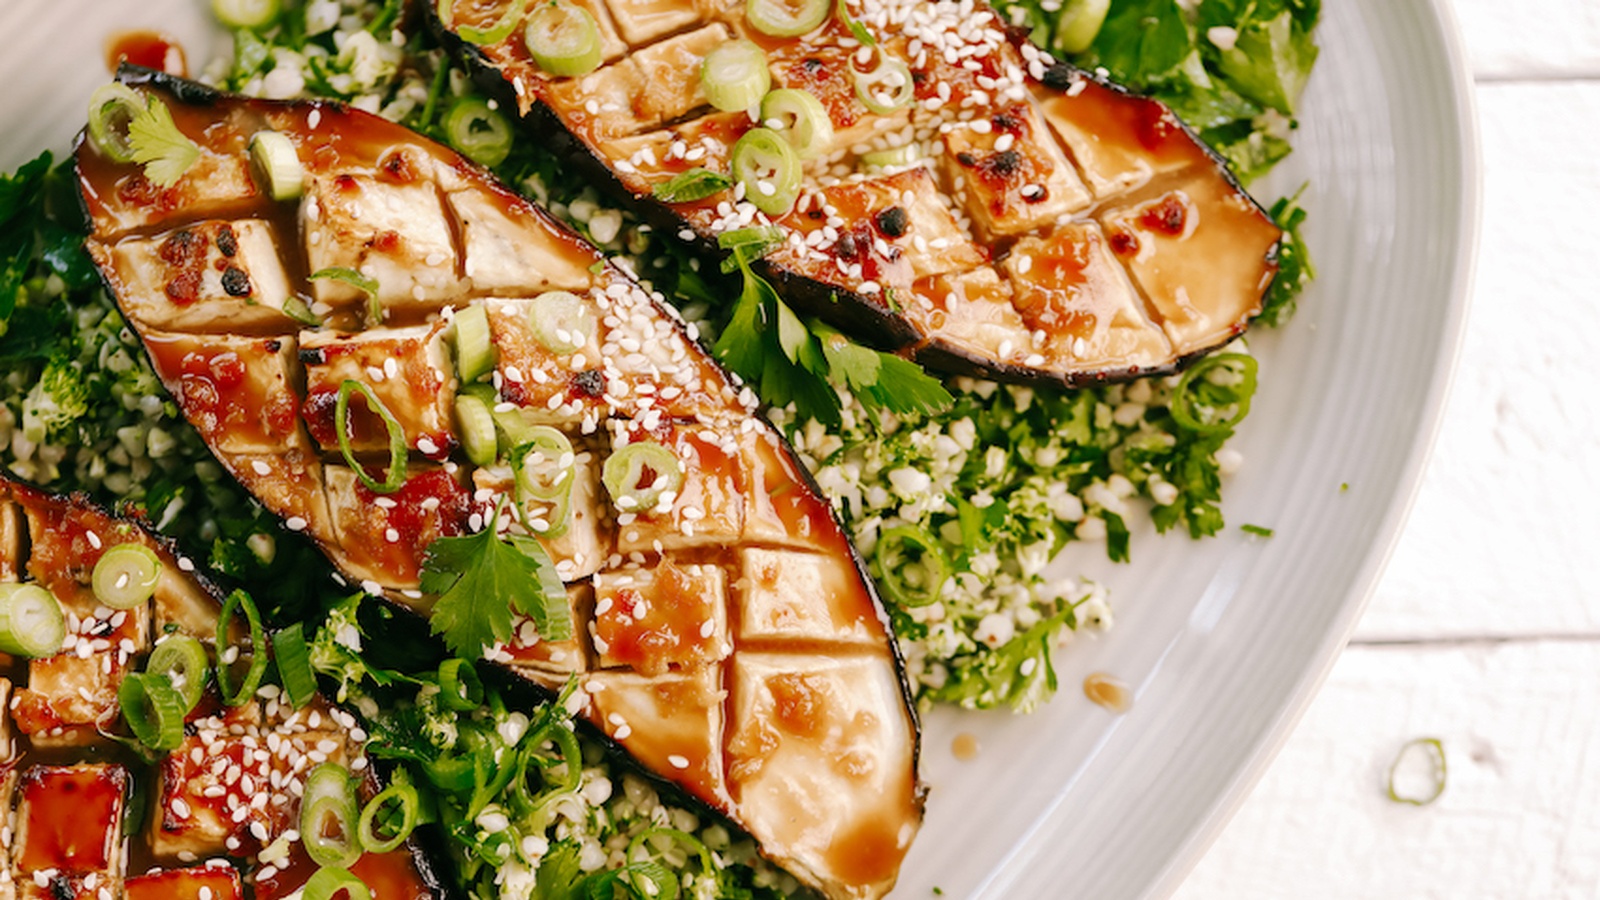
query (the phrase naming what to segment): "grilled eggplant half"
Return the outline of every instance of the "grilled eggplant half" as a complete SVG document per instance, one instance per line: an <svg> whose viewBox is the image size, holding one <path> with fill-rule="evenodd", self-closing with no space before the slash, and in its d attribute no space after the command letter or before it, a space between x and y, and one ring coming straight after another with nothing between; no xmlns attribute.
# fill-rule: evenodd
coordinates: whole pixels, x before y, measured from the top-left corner
<svg viewBox="0 0 1600 900"><path fill-rule="evenodd" d="M539 134L565 134L565 149L658 224L709 249L729 230L772 226L781 242L759 265L791 303L855 334L937 368L1009 380L1073 386L1172 371L1243 332L1277 270L1278 227L1233 179L1225 166L1168 108L1044 56L980 0L856 0L793 2L746 0L438 0L432 21L496 95L509 100ZM592 32L597 51L577 63L551 51L551 10L564 10L567 34Z"/></svg>
<svg viewBox="0 0 1600 900"><path fill-rule="evenodd" d="M449 591L426 592L435 541L481 533L493 521L509 542L537 543L566 588L571 636L519 614L497 643L462 647L549 688L576 678L584 717L644 766L749 831L771 859L832 898L879 897L889 890L921 819L917 724L885 614L841 526L780 435L756 413L753 395L730 380L671 312L574 234L456 153L373 116L330 103L257 101L219 95L182 81L124 73L141 100L163 105L199 156L166 188L137 164L117 162L92 140L79 146L78 172L93 231L87 245L167 387L225 467L291 528L311 535L350 581L427 616ZM250 146L278 142L297 200L271 200L262 185L284 186L253 167Z"/></svg>
<svg viewBox="0 0 1600 900"><path fill-rule="evenodd" d="M195 695L173 748L151 761L125 749L122 700L126 681L151 675L157 655L184 658L171 652L180 642L205 651L199 667L162 669L204 679L207 656L214 661L222 596L187 560L137 522L112 516L81 497L54 495L0 476L0 606L7 610L7 641L46 634L52 616L30 615L19 623L18 591L57 604L64 631L59 646L27 657L0 656L0 811L5 817L5 853L0 855L0 896L49 900L172 900L267 900L297 894L316 869L299 837L301 797L310 771L327 762L358 774L359 791L370 798L380 786L364 755L365 740L353 715L312 694L297 707L273 684L224 706L214 682L193 681ZM362 854L349 868L381 900L434 900L447 896L414 838L390 852ZM142 579L143 590L125 589L131 579Z"/></svg>

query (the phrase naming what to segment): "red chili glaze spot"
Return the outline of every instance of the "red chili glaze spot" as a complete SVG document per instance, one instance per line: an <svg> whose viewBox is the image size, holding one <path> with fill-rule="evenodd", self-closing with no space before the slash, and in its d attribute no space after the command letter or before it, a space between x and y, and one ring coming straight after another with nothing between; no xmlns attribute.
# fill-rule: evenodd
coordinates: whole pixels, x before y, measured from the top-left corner
<svg viewBox="0 0 1600 900"><path fill-rule="evenodd" d="M61 767L37 766L25 771L18 788L20 799L19 809L26 809L26 820L18 823L18 834L25 840L15 860L21 871L55 869L76 872L107 871L112 853L116 852L127 785L127 772L119 765L82 765Z"/></svg>
<svg viewBox="0 0 1600 900"><path fill-rule="evenodd" d="M380 174L388 181L398 184L409 184L419 180L417 168L410 152L402 148L398 148L386 154L380 159L378 167Z"/></svg>
<svg viewBox="0 0 1600 900"><path fill-rule="evenodd" d="M684 665L715 659L716 634L702 636L701 628L714 614L713 604L721 604L721 597L701 590L702 585L688 572L666 560L657 568L653 584L647 589L623 588L610 595L611 607L603 614L597 614L595 620L596 636L605 643L610 660L647 674L664 673L671 665Z"/></svg>
<svg viewBox="0 0 1600 900"><path fill-rule="evenodd" d="M1180 198L1175 194L1169 193L1143 211L1139 219L1140 225L1147 230L1172 236L1182 235L1186 228L1187 210Z"/></svg>
<svg viewBox="0 0 1600 900"><path fill-rule="evenodd" d="M423 881L408 850L403 848L385 854L365 854L350 867L350 871L369 889L374 900L431 900L432 895ZM269 878L256 880L254 896L258 900L282 900L300 889L319 868L307 855L300 842L295 842L290 859Z"/></svg>
<svg viewBox="0 0 1600 900"><path fill-rule="evenodd" d="M158 249L158 255L173 271L165 287L165 293L172 302L181 305L191 304L199 298L206 261L209 255L210 240L204 233L194 229L181 229L167 238Z"/></svg>
<svg viewBox="0 0 1600 900"><path fill-rule="evenodd" d="M1135 121L1136 133L1141 143L1147 150L1154 151L1161 149L1165 143L1181 130L1167 108L1159 102L1144 98L1138 98L1135 110Z"/></svg>
<svg viewBox="0 0 1600 900"><path fill-rule="evenodd" d="M1141 246L1137 236L1130 232L1122 229L1110 229L1108 233L1108 239L1112 250L1117 254L1124 257L1136 255L1139 251Z"/></svg>
<svg viewBox="0 0 1600 900"><path fill-rule="evenodd" d="M862 107L857 99L847 55L837 48L827 48L790 64L784 71L783 82L785 86L806 91L821 100L835 126L842 129L851 127L858 121Z"/></svg>
<svg viewBox="0 0 1600 900"><path fill-rule="evenodd" d="M412 474L398 491L385 496L396 504L385 511L386 526L399 532L401 546L419 546L437 536L455 536L464 532L472 509L471 495L452 476L441 469L432 469ZM362 485L357 488L358 503L372 506L379 496ZM438 499L439 505L433 512L422 506L428 499Z"/></svg>
<svg viewBox="0 0 1600 900"><path fill-rule="evenodd" d="M164 218L182 205L184 199L177 187L163 188L146 179L142 168L116 182L115 193L119 203L131 208L147 208L159 218Z"/></svg>
<svg viewBox="0 0 1600 900"><path fill-rule="evenodd" d="M369 243L370 247L382 253L391 254L398 252L402 246L403 238L399 233L391 230L385 230L375 235Z"/></svg>
<svg viewBox="0 0 1600 900"><path fill-rule="evenodd" d="M161 33L147 30L136 30L114 35L106 44L106 62L108 70L115 73L123 62L187 78L187 68L185 55L180 45L173 39Z"/></svg>
<svg viewBox="0 0 1600 900"><path fill-rule="evenodd" d="M895 284L907 279L908 274L902 261L903 251L898 245L887 245L887 254L878 245L871 215L851 220L856 223L850 230L841 235L833 245L822 250L847 263L859 264L861 268L861 280L869 280L884 284Z"/></svg>

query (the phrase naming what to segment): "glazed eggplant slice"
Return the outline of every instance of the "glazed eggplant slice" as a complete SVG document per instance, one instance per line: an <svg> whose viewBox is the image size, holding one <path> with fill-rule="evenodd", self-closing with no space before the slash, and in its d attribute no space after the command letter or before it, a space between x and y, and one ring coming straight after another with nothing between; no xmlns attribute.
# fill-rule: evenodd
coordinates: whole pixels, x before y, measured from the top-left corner
<svg viewBox="0 0 1600 900"><path fill-rule="evenodd" d="M567 592L546 600L572 619L570 636L519 608L492 640L458 640L441 612L433 621L458 653L483 656L552 691L575 679L583 718L649 769L749 832L772 860L831 898L876 898L888 892L921 819L917 725L885 614L842 528L781 437L756 411L753 396L717 366L683 322L579 238L455 153L380 119L333 104L265 102L205 93L188 84L129 72L124 82L169 111L214 170L228 170L260 131L286 136L298 167L298 199L274 202L259 190L210 200L188 216L188 176L157 190L139 165L115 162L88 140L78 150L80 185L94 229L87 246L148 349L155 369L222 463L290 528L314 537L350 582L425 616L445 603L434 548L497 528L508 545L540 548ZM150 264L167 257L126 249L203 242L259 222L280 259L251 259L251 271L285 272L295 317L237 317L233 299L170 291L185 269ZM637 3L623 33L670 30L669 17ZM667 85L653 115L672 117L693 104ZM682 48L700 47L701 34L685 31ZM331 266L341 278L312 278Z"/></svg>
<svg viewBox="0 0 1600 900"><path fill-rule="evenodd" d="M158 677L155 659L177 657L165 642L182 642L203 655L197 664L160 671L207 678L224 600L192 563L134 521L113 517L82 498L55 495L0 477L0 509L11 527L0 547L0 601L8 606L5 640L30 640L52 616L30 616L18 624L18 594L42 595L62 627L59 646L38 648L33 659L6 658L0 691L0 829L6 836L0 864L0 897L99 900L268 900L298 893L316 869L301 839L301 800L310 772L323 762L341 766L356 783L357 796L372 797L381 787L365 756L365 739L354 716L314 694L293 706L278 686L269 684L225 706L214 683L199 681L181 722L171 710L172 748L151 758L129 750L131 715L121 706L126 679ZM440 900L445 894L414 837L388 853L362 853L350 867L379 900ZM250 661L244 628L233 621L234 650ZM127 591L125 577L109 578L102 569L138 578L148 591Z"/></svg>
<svg viewBox="0 0 1600 900"><path fill-rule="evenodd" d="M480 75L486 89L514 106L538 134L564 134L572 155L660 226L713 250L720 234L753 226L776 226L786 241L759 265L791 303L843 329L931 366L1008 380L1073 386L1171 371L1243 332L1276 273L1280 229L1171 110L1046 57L981 1L848 0L831 16L828 3L593 0L522 5L511 0L437 0L431 22ZM591 72L549 55L534 16L547 16L562 8L578 33L591 21L606 41L626 40L627 54L598 56ZM771 89L750 112L730 108L713 51L740 40L766 60ZM706 189L674 193L697 174L723 176ZM755 136L765 127L792 149L761 147ZM865 47L852 25L874 38Z"/></svg>

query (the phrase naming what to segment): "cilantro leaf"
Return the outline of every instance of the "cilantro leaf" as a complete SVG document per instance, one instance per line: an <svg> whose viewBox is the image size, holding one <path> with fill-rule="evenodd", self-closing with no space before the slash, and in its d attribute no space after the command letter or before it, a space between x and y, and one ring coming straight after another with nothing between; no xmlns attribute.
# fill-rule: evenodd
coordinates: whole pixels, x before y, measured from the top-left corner
<svg viewBox="0 0 1600 900"><path fill-rule="evenodd" d="M813 322L810 329L818 339L831 377L848 388L870 409L885 409L901 415L934 415L951 407L953 398L942 384L914 363L897 356L867 348L849 341L842 333L820 322Z"/></svg>
<svg viewBox="0 0 1600 900"><path fill-rule="evenodd" d="M157 98L151 97L145 110L130 121L128 138L134 161L144 165L146 175L152 183L167 188L173 187L201 155L200 148L178 129L166 104Z"/></svg>
<svg viewBox="0 0 1600 900"><path fill-rule="evenodd" d="M426 550L420 585L425 592L438 595L431 618L432 632L440 634L452 651L466 658L478 658L488 646L511 639L513 609L532 618L544 640L559 641L571 638L572 626L565 591L552 592L550 578L554 568L547 557L535 558L527 544L538 544L532 540L502 540L496 533L497 510L483 530L470 536L437 538Z"/></svg>

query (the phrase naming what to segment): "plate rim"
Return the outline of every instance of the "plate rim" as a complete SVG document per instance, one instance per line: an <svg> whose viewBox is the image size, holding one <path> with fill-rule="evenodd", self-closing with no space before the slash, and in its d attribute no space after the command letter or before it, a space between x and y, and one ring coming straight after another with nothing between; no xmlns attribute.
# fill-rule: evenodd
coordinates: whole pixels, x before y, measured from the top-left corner
<svg viewBox="0 0 1600 900"><path fill-rule="evenodd" d="M1321 691L1369 605L1403 535L1442 430L1447 405L1457 379L1476 278L1481 239L1483 187L1482 148L1473 71L1458 17L1451 0L1427 0L1424 13L1432 15L1432 29L1448 62L1446 84L1455 121L1462 173L1459 186L1463 212L1451 244L1456 257L1451 273L1447 313L1440 330L1439 352L1422 408L1424 413L1407 449L1399 480L1402 487L1391 497L1376 533L1384 536L1369 545L1337 616L1338 626L1325 633L1316 663L1306 668L1292 692L1246 760L1217 794L1208 812L1170 856L1168 864L1151 879L1139 896L1143 900L1171 897L1182 886L1253 793Z"/></svg>

